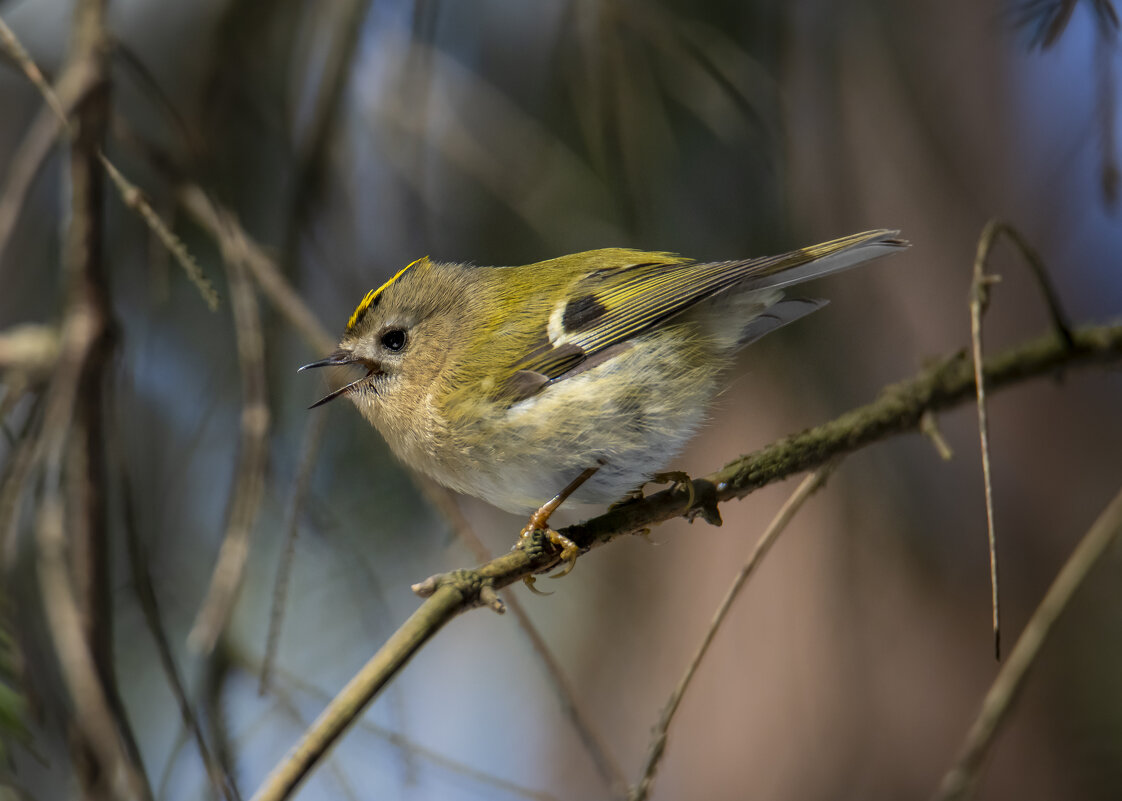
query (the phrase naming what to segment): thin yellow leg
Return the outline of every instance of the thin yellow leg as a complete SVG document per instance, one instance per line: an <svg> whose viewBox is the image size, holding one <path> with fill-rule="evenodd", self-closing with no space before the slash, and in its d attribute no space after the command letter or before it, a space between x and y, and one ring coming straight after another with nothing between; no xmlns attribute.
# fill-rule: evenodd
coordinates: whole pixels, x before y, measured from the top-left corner
<svg viewBox="0 0 1122 801"><path fill-rule="evenodd" d="M526 540L534 531L541 530L545 532L550 542L561 549L560 557L563 562L567 562L566 568L554 577L558 579L571 571L580 552L579 547L570 539L549 528L548 523L550 517L565 500L599 470L599 465L586 469L560 492L531 515L527 524L520 533L520 540ZM527 579L527 585L533 590L532 583Z"/></svg>

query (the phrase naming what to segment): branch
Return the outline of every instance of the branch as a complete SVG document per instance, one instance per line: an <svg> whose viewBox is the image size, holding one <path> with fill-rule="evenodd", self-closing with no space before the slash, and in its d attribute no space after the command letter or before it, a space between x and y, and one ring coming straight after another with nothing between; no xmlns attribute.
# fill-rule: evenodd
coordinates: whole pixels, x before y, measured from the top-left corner
<svg viewBox="0 0 1122 801"><path fill-rule="evenodd" d="M90 76L84 95L75 101L75 121L67 126L72 136L69 176L70 214L63 250L65 304L59 355L49 386L37 454L42 463L44 496L37 515L38 572L44 609L76 723L72 754L83 793L89 798L152 798L116 687L113 667L108 539L105 501L107 486L104 468L104 383L113 347L113 323L103 251L102 186L98 158L109 112L108 40L105 28L106 0L85 0L75 6L72 49L67 70L82 70ZM37 70L22 64L41 90L45 85ZM0 26L6 48L14 38L6 26Z"/></svg>
<svg viewBox="0 0 1122 801"><path fill-rule="evenodd" d="M716 503L745 496L756 489L827 462L879 440L917 429L925 415L972 400L975 388L972 362L961 352L946 358L913 378L885 388L875 401L808 431L785 438L761 450L735 460L714 474L617 508L586 522L568 527L561 532L585 550L677 516L697 514L716 515ZM531 538L526 545L475 568L434 576L413 588L428 599L412 614L329 705L254 795L253 801L278 801L288 798L324 754L416 652L451 619L469 609L490 603L499 589L557 565L558 553L538 539ZM994 391L1056 370L1097 364L1122 363L1122 326L1088 326L1071 331L1070 345L1054 332L992 356L984 365L985 382Z"/></svg>
<svg viewBox="0 0 1122 801"><path fill-rule="evenodd" d="M257 299L246 266L249 256L239 242L223 240L222 256L227 268L231 307L234 321L242 388L241 432L234 487L229 506L226 530L207 593L187 641L200 652L209 653L214 647L228 623L240 591L249 555L250 540L264 493L268 453L268 434L271 416L268 404L265 368L265 342Z"/></svg>

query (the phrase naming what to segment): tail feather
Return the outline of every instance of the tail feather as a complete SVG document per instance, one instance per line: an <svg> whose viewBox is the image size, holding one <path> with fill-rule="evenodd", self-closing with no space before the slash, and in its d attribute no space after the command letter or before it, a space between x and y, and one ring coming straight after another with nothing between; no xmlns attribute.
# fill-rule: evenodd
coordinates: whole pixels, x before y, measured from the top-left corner
<svg viewBox="0 0 1122 801"><path fill-rule="evenodd" d="M743 287L755 289L782 288L848 269L873 259L905 249L911 244L898 238L899 231L882 229L857 234L791 252L776 258L773 264L760 271L744 282Z"/></svg>
<svg viewBox="0 0 1122 801"><path fill-rule="evenodd" d="M741 330L737 347L743 347L780 328L824 307L830 301L822 299L800 298L789 298L776 301L763 312L752 318Z"/></svg>

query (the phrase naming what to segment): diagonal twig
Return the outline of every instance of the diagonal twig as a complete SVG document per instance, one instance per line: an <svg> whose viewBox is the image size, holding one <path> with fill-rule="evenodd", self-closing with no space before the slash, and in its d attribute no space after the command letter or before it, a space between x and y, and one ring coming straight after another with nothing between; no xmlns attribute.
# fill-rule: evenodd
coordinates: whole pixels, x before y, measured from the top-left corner
<svg viewBox="0 0 1122 801"><path fill-rule="evenodd" d="M44 493L37 515L37 564L43 605L65 685L75 712L74 763L83 792L92 797L106 794L121 798L151 799L151 791L142 770L139 754L117 691L113 665L107 517L104 501L107 484L104 468L104 383L113 348L113 325L103 253L102 184L96 158L105 132L109 103L104 0L82 0L74 8L70 62L89 72L89 88L76 107L79 123L73 127L68 178L71 210L63 248L65 298L59 355L48 387L36 459L42 469ZM57 105L45 81L6 25L0 20L0 43L17 58L31 81Z"/></svg>
<svg viewBox="0 0 1122 801"><path fill-rule="evenodd" d="M639 780L633 785L627 801L644 801L648 798L653 785L656 770L665 752L669 728L685 693L724 620L747 580L755 570L771 547L809 497L822 487L829 476L837 466L837 462L828 462L803 480L783 505L759 539L748 559L741 568L726 593L692 658L666 704L652 732L651 742L645 758Z"/></svg>
<svg viewBox="0 0 1122 801"><path fill-rule="evenodd" d="M989 287L1001 279L997 276L986 274L985 269L995 237L1000 229L995 221L990 221L984 230L978 244L974 265L969 302L972 351L976 392L976 403L979 431L987 525L987 534L990 563L992 622L995 656L1000 661L1000 621L998 587L998 568L988 424L983 368L982 319L989 302Z"/></svg>
<svg viewBox="0 0 1122 801"><path fill-rule="evenodd" d="M214 203L202 188L194 184L184 184L179 187L177 194L180 203L196 223L216 241L222 251L239 253L244 264L266 297L316 352L326 353L336 348L336 340L319 321L284 277L275 261L244 230L231 211Z"/></svg>
<svg viewBox="0 0 1122 801"><path fill-rule="evenodd" d="M1055 334L1066 347L1073 347L1073 341L1069 322L1041 258L1014 227L995 218L987 223L979 239L974 264L970 296L971 336L974 373L987 521L987 533L990 559L991 591L995 656L1000 659L1000 623L998 593L998 565L988 425L983 371L982 320L989 302L989 287L1000 280L999 276L986 274L985 269L998 236L1004 234L1020 252L1032 272L1047 306Z"/></svg>
<svg viewBox="0 0 1122 801"><path fill-rule="evenodd" d="M184 269L188 277L198 289L209 307L213 310L217 307L218 295L185 246L170 230L136 186L126 179L104 154L99 145L95 156L109 174L127 207L136 211L164 244ZM81 74L75 80L82 93L68 105L59 99L10 27L0 17L0 47L9 53L40 92L48 106L57 117L62 130L74 134L74 127L66 112L69 106L77 103L94 88L98 79ZM0 237L0 248L5 242Z"/></svg>
<svg viewBox="0 0 1122 801"><path fill-rule="evenodd" d="M242 379L242 405L239 456L225 534L207 592L187 639L198 652L211 653L228 622L241 587L249 554L250 539L264 493L270 419L266 388L264 339L257 299L245 265L246 256L236 240L224 240L223 258L227 268L238 355Z"/></svg>
<svg viewBox="0 0 1122 801"><path fill-rule="evenodd" d="M29 191L55 145L67 119L77 103L90 89L90 72L84 64L70 64L62 73L50 95L53 102L40 109L10 159L6 179L0 199L0 257L3 256L26 202ZM4 39L9 52L20 44L8 39L2 19L0 22L0 38Z"/></svg>

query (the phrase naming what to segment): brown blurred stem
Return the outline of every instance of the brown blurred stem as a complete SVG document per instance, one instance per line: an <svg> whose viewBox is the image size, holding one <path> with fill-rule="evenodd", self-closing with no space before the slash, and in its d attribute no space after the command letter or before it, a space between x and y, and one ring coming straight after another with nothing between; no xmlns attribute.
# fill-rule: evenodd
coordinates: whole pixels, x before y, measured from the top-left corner
<svg viewBox="0 0 1122 801"><path fill-rule="evenodd" d="M97 47L99 62L85 58L73 58L64 69L59 85L67 94L59 98L12 30L0 18L0 49L11 57L41 94L48 108L58 121L58 127L51 127L38 118L29 134L54 135L63 130L76 139L82 135L68 114L73 105L97 94L100 88L107 85L108 59L112 44L108 35L103 35ZM106 102L101 123L102 134L96 141L94 157L108 173L126 205L140 216L181 265L213 312L219 303L217 294L184 245L158 215L138 188L122 174L104 154L102 147L110 109ZM22 200L49 149L47 144L32 146L28 143L26 154L22 145L19 156L28 156L33 160L25 165L18 165L0 201L0 254L5 246L10 231L5 231L3 226L14 225L20 211L19 207L5 208L5 204ZM79 5L75 17L84 13Z"/></svg>
<svg viewBox="0 0 1122 801"><path fill-rule="evenodd" d="M177 193L179 201L197 225L215 239L223 253L238 253L244 264L264 294L274 306L316 352L327 353L336 347L336 341L309 309L285 278L276 262L265 252L263 248L248 236L232 212L216 203L197 184L182 184Z"/></svg>
<svg viewBox="0 0 1122 801"><path fill-rule="evenodd" d="M985 225L977 246L969 300L972 350L987 524L987 532L990 561L992 620L995 656L1000 661L1001 653L1001 639L999 603L998 563L986 394L986 383L982 368L983 362L982 321L988 307L990 287L1001 280L999 276L986 273L990 255L999 237L1004 234L1023 256L1034 277L1046 303L1054 331L1062 343L1069 347L1073 345L1069 322L1041 258L1015 227L994 218Z"/></svg>
<svg viewBox="0 0 1122 801"><path fill-rule="evenodd" d="M65 121L73 111L75 103L89 91L91 74L87 65L71 63L55 84L53 94L57 99L57 105L49 104L40 109L9 161L7 176L0 198L0 257L2 257L20 216L33 183L55 146Z"/></svg>
<svg viewBox="0 0 1122 801"><path fill-rule="evenodd" d="M969 299L972 352L976 394L976 401L987 527L987 537L990 562L992 623L995 659L1000 660L1000 626L998 564L987 411L983 367L982 321L989 304L989 288L1000 280L1000 276L986 274L987 261L999 229L998 223L992 221L986 225L978 244Z"/></svg>
<svg viewBox="0 0 1122 801"><path fill-rule="evenodd" d="M427 599L343 689L259 788L253 801L277 801L288 798L326 752L415 653L449 621L509 584L556 566L557 552L532 539L526 547L502 555L476 568L434 576L414 588ZM693 481L694 509L745 496L754 490L896 434L917 430L924 414L956 406L974 398L974 377L970 359L961 351L922 371L915 377L885 388L876 400L817 427L780 440L759 451L737 459L715 473ZM1064 369L1122 362L1122 326L1088 326L1070 331L1070 345L1054 332L993 355L984 364L984 377L992 391ZM691 511L687 506L691 491L680 485L626 505L591 520L564 529L560 532L586 550Z"/></svg>
<svg viewBox="0 0 1122 801"><path fill-rule="evenodd" d="M257 297L246 266L248 256L241 240L227 238L221 241L223 257L227 270L242 386L241 432L234 487L229 507L227 527L207 593L188 639L193 647L205 654L211 653L228 622L240 591L249 554L251 536L263 498L268 454L268 434L270 422L265 371L265 344Z"/></svg>
<svg viewBox="0 0 1122 801"><path fill-rule="evenodd" d="M104 387L115 341L102 248L103 190L99 157L109 112L108 39L105 28L106 0L85 0L75 6L71 51L65 72L86 72L85 92L75 100L69 173L70 221L63 248L65 302L59 358L47 392L40 446L45 489L37 520L38 569L43 601L61 670L75 711L74 761L85 798L152 798L116 688L112 650L112 627L105 496ZM37 69L28 75L36 81Z"/></svg>

